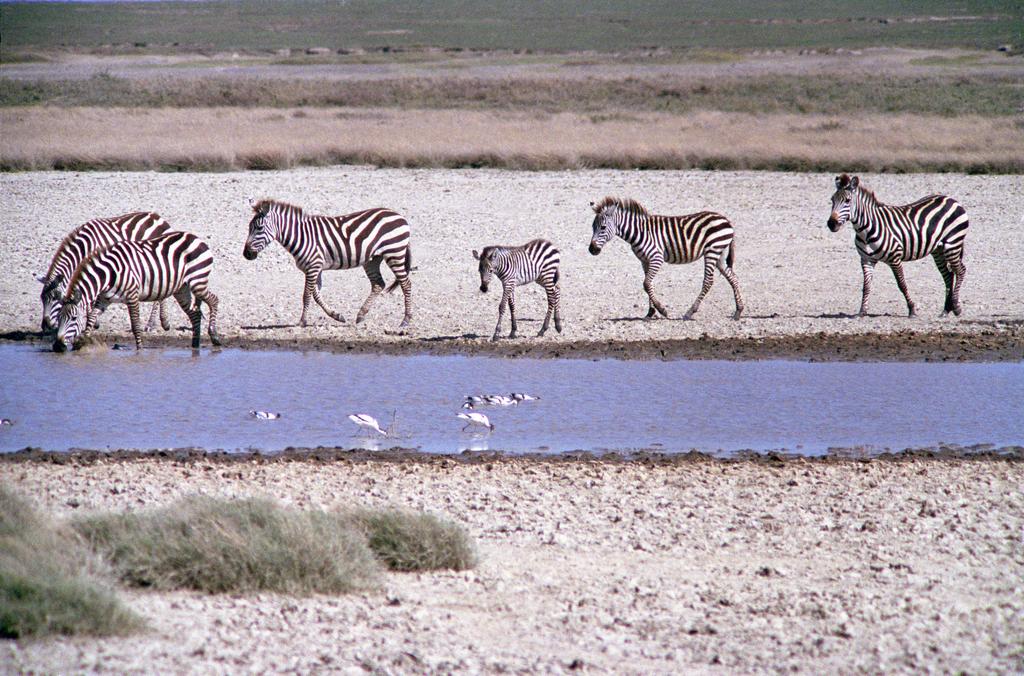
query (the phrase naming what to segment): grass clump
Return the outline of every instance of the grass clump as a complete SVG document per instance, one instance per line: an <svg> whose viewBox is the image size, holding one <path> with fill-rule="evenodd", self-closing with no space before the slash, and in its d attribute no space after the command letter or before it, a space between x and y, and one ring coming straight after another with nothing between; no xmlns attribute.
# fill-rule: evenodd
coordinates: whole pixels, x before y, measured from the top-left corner
<svg viewBox="0 0 1024 676"><path fill-rule="evenodd" d="M378 566L361 533L344 520L323 512L287 509L265 499L225 500L194 496L172 506L141 513L95 515L76 520L73 527L107 558L124 583L163 590L187 588L213 593L270 591L298 595L314 593L342 593L372 586L377 580Z"/></svg>
<svg viewBox="0 0 1024 676"><path fill-rule="evenodd" d="M393 570L409 571L448 568L464 569L474 563L472 548L464 532L455 525L427 515L366 511L339 513L294 510L263 499L225 500L193 496L171 506L139 513L93 515L75 520L72 526L109 562L125 584L162 590L186 588L212 593L275 592L296 595L319 593L343 593L375 586L383 565Z"/></svg>
<svg viewBox="0 0 1024 676"><path fill-rule="evenodd" d="M141 619L123 606L106 583L104 567L75 533L45 519L23 498L0 484L0 638L39 637L56 634L114 635L131 633L143 627Z"/></svg>
<svg viewBox="0 0 1024 676"><path fill-rule="evenodd" d="M369 547L383 564L392 571L416 571L446 569L463 570L473 567L476 563L476 554L471 542L463 530L456 525L429 514L409 513L397 510L361 510L350 513L349 517L366 535Z"/></svg>

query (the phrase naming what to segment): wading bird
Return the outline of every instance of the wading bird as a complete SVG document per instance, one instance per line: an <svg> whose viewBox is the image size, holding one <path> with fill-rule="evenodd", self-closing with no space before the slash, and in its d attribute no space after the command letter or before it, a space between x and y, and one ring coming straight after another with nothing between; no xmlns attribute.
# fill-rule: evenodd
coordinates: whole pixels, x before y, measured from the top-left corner
<svg viewBox="0 0 1024 676"><path fill-rule="evenodd" d="M489 431L493 431L495 427L489 420L487 416L481 413L475 412L468 413L458 413L455 415L459 418L467 421L466 425L461 429L465 430L472 426L478 426L487 428Z"/></svg>
<svg viewBox="0 0 1024 676"><path fill-rule="evenodd" d="M282 414L266 411L262 411L250 410L249 413L253 418L260 420L276 420L280 418Z"/></svg>
<svg viewBox="0 0 1024 676"><path fill-rule="evenodd" d="M348 419L362 428L375 431L384 436L388 436L388 432L380 428L378 421L372 416L365 414L349 414Z"/></svg>

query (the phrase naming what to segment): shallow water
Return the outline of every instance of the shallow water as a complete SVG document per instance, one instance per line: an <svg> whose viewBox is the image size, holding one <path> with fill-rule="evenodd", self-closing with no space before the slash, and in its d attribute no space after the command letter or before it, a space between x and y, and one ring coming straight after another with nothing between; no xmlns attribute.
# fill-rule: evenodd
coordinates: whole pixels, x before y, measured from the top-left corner
<svg viewBox="0 0 1024 676"><path fill-rule="evenodd" d="M34 446L46 449L203 447L207 449L279 451L287 447L333 446L375 448L398 445L433 452L492 449L519 452L601 451L646 448L668 451L698 450L723 454L746 449L821 454L831 447L870 446L874 452L940 444L1019 444L1024 442L1024 364L844 363L685 361L551 360L448 356L382 356L276 351L146 349L141 352L95 349L61 356L30 345L0 345L0 417L14 419L15 425L0 427L0 452ZM507 408L483 408L497 428L487 436L461 431L462 422L455 417L466 393L529 392L543 399ZM363 439L346 415L358 412L373 415L386 427L395 411L398 435L394 440ZM279 421L259 421L248 416L251 409L281 412Z"/></svg>

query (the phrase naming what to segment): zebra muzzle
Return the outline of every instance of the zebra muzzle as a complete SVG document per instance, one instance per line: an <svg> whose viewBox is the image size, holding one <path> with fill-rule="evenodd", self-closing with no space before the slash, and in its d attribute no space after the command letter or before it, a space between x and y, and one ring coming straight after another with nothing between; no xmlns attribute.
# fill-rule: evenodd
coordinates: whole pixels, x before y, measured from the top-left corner
<svg viewBox="0 0 1024 676"><path fill-rule="evenodd" d="M481 283L480 288L481 292L486 293L488 290L488 285L485 283Z"/></svg>
<svg viewBox="0 0 1024 676"><path fill-rule="evenodd" d="M256 260L258 253L248 248L243 248L243 257L247 260Z"/></svg>
<svg viewBox="0 0 1024 676"><path fill-rule="evenodd" d="M841 225L838 219L834 213L829 218L827 222L827 227L833 232L837 232Z"/></svg>
<svg viewBox="0 0 1024 676"><path fill-rule="evenodd" d="M589 254L597 256L601 251L601 246L597 245L597 244L592 242L589 247Z"/></svg>
<svg viewBox="0 0 1024 676"><path fill-rule="evenodd" d="M63 341L58 339L54 342L53 347L53 351L59 353L63 353L68 350L68 346Z"/></svg>

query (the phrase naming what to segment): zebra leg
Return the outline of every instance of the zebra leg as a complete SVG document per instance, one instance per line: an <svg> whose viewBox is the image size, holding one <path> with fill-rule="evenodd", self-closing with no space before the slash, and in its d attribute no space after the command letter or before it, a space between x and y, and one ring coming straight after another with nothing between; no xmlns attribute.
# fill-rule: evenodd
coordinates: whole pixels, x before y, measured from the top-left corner
<svg viewBox="0 0 1024 676"><path fill-rule="evenodd" d="M736 307L733 318L737 320L741 317L744 307L743 301L739 286L738 279L732 269L726 261L725 257L720 257L718 263L718 267L721 273L729 283L733 290Z"/></svg>
<svg viewBox="0 0 1024 676"><path fill-rule="evenodd" d="M385 287L384 280L380 272L381 257L375 257L366 262L363 266L364 271L371 283L371 292L358 312L355 322L358 324L363 321L373 302L383 291Z"/></svg>
<svg viewBox="0 0 1024 676"><path fill-rule="evenodd" d="M554 316L555 328L558 333L562 332L563 325L560 310L561 303L560 288L557 282L554 286L555 306Z"/></svg>
<svg viewBox="0 0 1024 676"><path fill-rule="evenodd" d="M944 253L941 249L935 249L932 253L932 257L943 279L946 291L944 308L940 316L944 316L953 310L953 301L952 297L953 281L953 275L947 262Z"/></svg>
<svg viewBox="0 0 1024 676"><path fill-rule="evenodd" d="M219 298L212 292L207 289L202 290L204 291L196 293L196 305L198 309L200 299L208 305L210 313L208 324L208 335L212 345L219 346L222 344L217 331L216 326L219 303Z"/></svg>
<svg viewBox="0 0 1024 676"><path fill-rule="evenodd" d="M557 287L550 278L543 281L538 280L538 283L545 289L547 300L547 309L543 323L538 336L539 337L544 335L548 329L550 321L556 309L558 300L558 291ZM561 331L560 327L556 330Z"/></svg>
<svg viewBox="0 0 1024 676"><path fill-rule="evenodd" d="M498 318L492 338L492 342L499 340L500 336L499 334L504 315L505 307L509 300L509 287L503 285L503 291L502 296L499 302Z"/></svg>
<svg viewBox="0 0 1024 676"><path fill-rule="evenodd" d="M131 329L135 342L137 350L141 350L142 345L140 315L140 304L139 297L137 292L131 292L125 296L125 302L128 308Z"/></svg>
<svg viewBox="0 0 1024 676"><path fill-rule="evenodd" d="M655 296L653 288L653 281L663 262L661 255L659 254L646 261L642 261L645 276L643 287L649 298L649 310L645 318L652 319L657 318L656 312L667 318L668 314L664 306L659 302Z"/></svg>
<svg viewBox="0 0 1024 676"><path fill-rule="evenodd" d="M515 339L517 336L517 325L515 311L515 286L510 284L509 286L507 303L509 309L511 325L511 330L509 335L509 339Z"/></svg>
<svg viewBox="0 0 1024 676"><path fill-rule="evenodd" d="M950 260L949 264L953 271L954 275L954 280L952 292L952 311L956 316L960 316L962 312L962 308L959 299L959 293L966 271L966 267L962 260L962 251L955 261Z"/></svg>
<svg viewBox="0 0 1024 676"><path fill-rule="evenodd" d="M192 349L198 349L200 346L201 324L202 313L198 294L194 295L188 286L183 286L175 292L174 297L179 305L189 318L192 326Z"/></svg>
<svg viewBox="0 0 1024 676"><path fill-rule="evenodd" d="M908 316L912 317L915 316L915 305L910 298L904 275L902 264L899 260L889 264L892 270L898 286L905 298L908 308Z"/></svg>
<svg viewBox="0 0 1024 676"><path fill-rule="evenodd" d="M862 259L863 286L862 295L862 300L858 316L863 317L867 315L868 299L870 295L875 261Z"/></svg>
<svg viewBox="0 0 1024 676"><path fill-rule="evenodd" d="M704 271L702 287L700 292L690 308L683 317L684 320L689 320L698 310L704 298L711 288L713 284L714 276L714 271L719 259L714 252L708 252L704 258Z"/></svg>
<svg viewBox="0 0 1024 676"><path fill-rule="evenodd" d="M306 275L303 302L303 312L299 322L301 326L306 326L306 316L310 297L315 301L328 316L337 321L344 323L345 321L341 314L333 311L325 305L321 297L318 285L318 281L323 269L317 266L306 270Z"/></svg>
<svg viewBox="0 0 1024 676"><path fill-rule="evenodd" d="M395 281L400 287L402 291L404 299L404 317L398 329L403 329L409 326L412 322L412 290L411 280L408 273L411 253L407 247L402 258L391 258L386 261L396 278ZM388 289L389 293L394 287L393 283L392 287Z"/></svg>
<svg viewBox="0 0 1024 676"><path fill-rule="evenodd" d="M144 331L149 332L154 331L156 327L158 318L161 312L161 303L153 303L149 317L146 325Z"/></svg>

